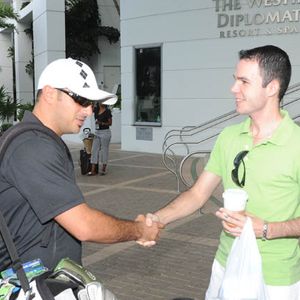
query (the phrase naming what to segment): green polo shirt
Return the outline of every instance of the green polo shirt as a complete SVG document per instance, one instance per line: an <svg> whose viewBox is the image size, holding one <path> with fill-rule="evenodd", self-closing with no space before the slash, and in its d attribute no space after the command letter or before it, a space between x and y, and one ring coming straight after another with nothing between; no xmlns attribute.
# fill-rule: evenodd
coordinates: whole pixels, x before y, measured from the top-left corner
<svg viewBox="0 0 300 300"><path fill-rule="evenodd" d="M243 150L250 150L245 158L246 178L244 189L249 195L246 210L250 213L270 222L284 221L300 217L300 127L293 122L286 111L281 111L283 119L271 138L254 146L250 131L250 118L239 124L231 126L223 130L219 136L212 152L206 170L222 177L224 188L237 188L231 178L231 171L233 167L233 161L237 153ZM298 238L282 238L265 241L256 239L262 258L264 276L266 284L279 286L292 284L300 280L300 252ZM222 231L220 238L220 243L216 254L216 258L224 267L234 238ZM241 164L239 170L241 179L244 166Z"/></svg>

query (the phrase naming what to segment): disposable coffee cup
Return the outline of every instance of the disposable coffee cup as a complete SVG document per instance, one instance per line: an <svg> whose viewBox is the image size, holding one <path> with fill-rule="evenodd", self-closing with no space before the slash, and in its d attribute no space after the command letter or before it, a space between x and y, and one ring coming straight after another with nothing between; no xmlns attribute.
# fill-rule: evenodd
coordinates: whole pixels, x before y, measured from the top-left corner
<svg viewBox="0 0 300 300"><path fill-rule="evenodd" d="M240 189L226 189L223 194L224 204L224 208L225 208L231 211L242 213L244 213L246 205L248 199L248 195L244 190ZM229 222L225 222L231 227L235 227L236 226Z"/></svg>
<svg viewBox="0 0 300 300"><path fill-rule="evenodd" d="M224 204L224 208L228 209L229 210L237 212L241 212L245 210L246 205L248 198L248 193L241 189L226 189L223 193Z"/></svg>

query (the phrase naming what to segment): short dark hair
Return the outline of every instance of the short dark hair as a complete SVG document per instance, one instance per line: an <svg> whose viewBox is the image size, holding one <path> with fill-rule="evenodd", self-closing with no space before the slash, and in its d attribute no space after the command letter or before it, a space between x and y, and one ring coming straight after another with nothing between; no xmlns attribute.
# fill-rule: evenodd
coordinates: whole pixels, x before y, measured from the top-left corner
<svg viewBox="0 0 300 300"><path fill-rule="evenodd" d="M36 102L38 102L40 98L42 93L42 89L38 89L37 91L36 98Z"/></svg>
<svg viewBox="0 0 300 300"><path fill-rule="evenodd" d="M239 55L240 60L245 59L255 60L258 62L262 77L263 81L263 87L266 87L272 80L277 79L280 85L279 94L279 102L282 99L288 87L290 81L291 75L291 64L288 56L286 52L279 48L275 46L271 45L265 45L267 46L257 47L252 49L246 50L240 50Z"/></svg>

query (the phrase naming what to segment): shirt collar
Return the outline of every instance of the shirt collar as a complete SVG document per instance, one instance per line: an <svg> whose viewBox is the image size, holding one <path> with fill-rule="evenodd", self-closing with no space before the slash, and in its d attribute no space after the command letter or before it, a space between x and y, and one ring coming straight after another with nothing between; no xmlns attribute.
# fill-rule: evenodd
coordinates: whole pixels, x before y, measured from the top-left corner
<svg viewBox="0 0 300 300"><path fill-rule="evenodd" d="M287 111L285 110L280 110L280 112L283 118L278 127L273 134L272 137L264 142L262 143L271 143L279 145L283 145L286 144L289 139L290 135L291 135L293 130L294 122L290 117ZM242 124L240 132L240 134L246 134L251 135L250 127L251 123L251 120L249 116Z"/></svg>
<svg viewBox="0 0 300 300"><path fill-rule="evenodd" d="M41 123L37 117L30 111L25 111L24 116L22 120L23 121L28 122Z"/></svg>

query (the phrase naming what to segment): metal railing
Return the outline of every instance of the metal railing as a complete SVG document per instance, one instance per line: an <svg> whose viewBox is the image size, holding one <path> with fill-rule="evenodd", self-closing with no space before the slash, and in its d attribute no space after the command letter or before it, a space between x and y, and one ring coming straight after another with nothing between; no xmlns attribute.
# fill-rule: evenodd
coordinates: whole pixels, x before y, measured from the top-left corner
<svg viewBox="0 0 300 300"><path fill-rule="evenodd" d="M177 189L180 193L180 181L187 187L193 185L188 182L184 175L183 168L187 161L193 156L201 156L210 154L210 150L200 149L203 143L213 139L218 136L222 129L219 128L215 133L206 136L206 137L197 139L197 136L210 130L215 129L217 125L222 126L228 121L238 117L240 115L234 110L233 110L219 116L197 126L186 126L180 129L174 129L169 131L165 136L162 148L163 153L162 158L163 163L168 170L175 175L177 183ZM294 93L300 91L300 82L289 87L285 93L285 97ZM281 104L281 108L284 108L300 100L300 97L298 97ZM300 114L292 117L295 120L300 118ZM192 149L197 145L199 145L199 149L192 151ZM180 148L180 154L176 153L176 149Z"/></svg>

